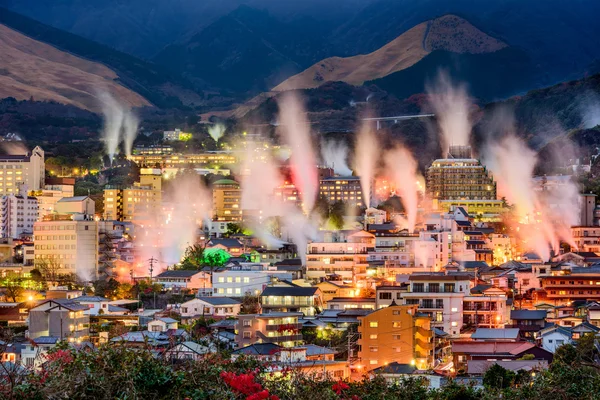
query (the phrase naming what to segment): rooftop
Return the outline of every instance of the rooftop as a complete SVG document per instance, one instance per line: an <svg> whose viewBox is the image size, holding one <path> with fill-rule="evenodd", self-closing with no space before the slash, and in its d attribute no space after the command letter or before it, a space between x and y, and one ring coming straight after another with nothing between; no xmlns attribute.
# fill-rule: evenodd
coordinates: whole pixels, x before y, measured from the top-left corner
<svg viewBox="0 0 600 400"><path fill-rule="evenodd" d="M516 340L519 336L519 328L492 329L482 328L478 328L471 336L472 339L486 340L487 339L507 339Z"/></svg>
<svg viewBox="0 0 600 400"><path fill-rule="evenodd" d="M168 270L163 272L156 276L156 278L184 278L191 277L195 275L203 273L201 272L203 271L193 270Z"/></svg>

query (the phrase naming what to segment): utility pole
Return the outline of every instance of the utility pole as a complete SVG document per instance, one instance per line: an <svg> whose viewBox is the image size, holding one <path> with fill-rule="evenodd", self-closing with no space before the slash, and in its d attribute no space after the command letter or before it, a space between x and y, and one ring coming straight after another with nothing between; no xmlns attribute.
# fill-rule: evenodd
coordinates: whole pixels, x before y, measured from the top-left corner
<svg viewBox="0 0 600 400"><path fill-rule="evenodd" d="M153 258L155 257L150 257L152 258L148 260L150 264L149 270L150 274L150 282L152 283L153 276L154 264L155 261L159 261Z"/></svg>

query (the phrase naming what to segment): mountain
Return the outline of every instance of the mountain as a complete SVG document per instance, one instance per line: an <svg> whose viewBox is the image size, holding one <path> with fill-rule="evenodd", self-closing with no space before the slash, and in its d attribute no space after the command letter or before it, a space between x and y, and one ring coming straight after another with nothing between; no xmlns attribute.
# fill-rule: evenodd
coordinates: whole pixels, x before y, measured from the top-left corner
<svg viewBox="0 0 600 400"><path fill-rule="evenodd" d="M360 85L366 81L378 79L413 66L432 52L442 50L458 54L467 53L472 54L493 53L508 46L504 43L487 35L463 19L452 15L447 15L436 19L423 22L410 29L382 47L368 54L344 58L338 57L331 57L318 62L301 73L289 78L274 88L273 91L279 91L317 87L327 81L342 81L355 85Z"/></svg>
<svg viewBox="0 0 600 400"><path fill-rule="evenodd" d="M20 53L21 57L35 57L41 62L49 48L72 55L76 58L88 60L97 64L101 64L112 72L104 71L100 73L100 66L96 67L96 73L110 80L135 92L152 104L162 108L179 107L184 103L202 104L202 92L198 88L198 84L193 84L181 77L167 71L162 67L70 33L48 26L0 7L0 23L9 29L4 32L12 31L20 33L20 41L25 36L29 37L28 45L32 47ZM49 79L56 82L67 82L71 85L84 85L77 81L79 75L61 74L55 63L54 68L47 71L39 71L41 79ZM18 71L30 77L20 84L36 85L35 81L26 81L35 77L27 71ZM4 66L11 61L7 58L3 57ZM75 93L73 101L81 101ZM54 53L53 60L62 58ZM13 49L14 54L18 54L20 49ZM16 63L13 68L23 68ZM86 88L90 94L94 88ZM62 68L69 67L64 62ZM7 38L7 44L12 39ZM16 82L11 85L16 88ZM57 88L58 93L63 89ZM64 93L58 95L64 97ZM36 48L39 44L41 49Z"/></svg>
<svg viewBox="0 0 600 400"><path fill-rule="evenodd" d="M145 98L121 85L117 82L118 76L114 71L101 64L83 59L57 49L51 46L32 39L9 28L4 25L0 25L0 52L3 56L0 60L0 98L12 97L21 100L32 98L38 100L53 101L65 104L70 104L83 109L96 110L100 109L100 103L96 96L98 90L105 90L133 108L151 105Z"/></svg>
<svg viewBox="0 0 600 400"><path fill-rule="evenodd" d="M516 0L379 0L368 5L358 14L336 30L331 42L336 51L342 55L351 55L369 53L379 48L422 21L430 19L446 14L455 14L471 22L485 32L511 45L522 49L531 57L533 62L543 73L540 77L540 85L547 85L568 79L580 77L589 71L590 64L600 58L600 26L597 22L597 17L600 13L600 2L593 0L530 0L526 1Z"/></svg>
<svg viewBox="0 0 600 400"><path fill-rule="evenodd" d="M285 78L311 64L322 50L328 30L327 26L307 17L302 19L283 22L265 11L243 6L220 18L197 34L184 44L176 44L168 46L153 59L158 63L192 79L199 78L206 80L212 85L239 93L256 93L271 87Z"/></svg>

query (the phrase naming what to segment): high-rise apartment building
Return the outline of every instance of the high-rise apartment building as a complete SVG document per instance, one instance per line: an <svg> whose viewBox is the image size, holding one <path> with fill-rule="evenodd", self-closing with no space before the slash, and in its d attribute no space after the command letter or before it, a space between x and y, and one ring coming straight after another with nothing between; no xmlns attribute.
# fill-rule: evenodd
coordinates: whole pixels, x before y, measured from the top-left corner
<svg viewBox="0 0 600 400"><path fill-rule="evenodd" d="M45 164L44 151L37 145L32 151L21 155L0 155L0 195L19 194L23 190L38 190L44 187L45 177Z"/></svg>
<svg viewBox="0 0 600 400"><path fill-rule="evenodd" d="M345 203L351 207L361 207L364 205L364 201L359 177L353 176L345 177L337 176L322 178L319 183L319 192L320 196L325 198L331 204L340 201Z"/></svg>
<svg viewBox="0 0 600 400"><path fill-rule="evenodd" d="M34 197L12 194L3 196L0 200L0 235L4 238L12 238L16 239L25 236L31 236L33 233L33 225L38 217L38 200Z"/></svg>
<svg viewBox="0 0 600 400"><path fill-rule="evenodd" d="M242 214L241 203L242 191L238 182L228 179L222 179L213 183L212 191L213 193L213 219L217 221L229 221L234 222L242 220Z"/></svg>
<svg viewBox="0 0 600 400"><path fill-rule="evenodd" d="M140 182L136 182L132 187L126 188L121 188L109 187L104 190L104 218L108 220L126 221L147 219L154 215L160 210L162 199L161 183L162 173L160 169L142 168L140 172Z"/></svg>

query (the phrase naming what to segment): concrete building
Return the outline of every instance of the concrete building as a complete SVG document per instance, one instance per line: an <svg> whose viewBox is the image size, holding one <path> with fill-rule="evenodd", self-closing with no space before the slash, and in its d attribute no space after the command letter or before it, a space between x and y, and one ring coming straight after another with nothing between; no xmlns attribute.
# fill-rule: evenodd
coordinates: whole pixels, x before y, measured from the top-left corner
<svg viewBox="0 0 600 400"><path fill-rule="evenodd" d="M432 338L430 322L429 318L419 316L416 306L401 306L393 304L388 307L382 308L367 315L359 317L358 363L363 371L369 371L394 362L401 364L413 364L420 369L426 369L432 364L433 358L431 338Z"/></svg>
<svg viewBox="0 0 600 400"><path fill-rule="evenodd" d="M35 191L43 188L45 180L45 158L44 151L37 145L32 151L21 155L0 155L0 195L19 194L23 190L27 191L31 190Z"/></svg>
<svg viewBox="0 0 600 400"><path fill-rule="evenodd" d="M282 285L280 286L269 286L265 288L261 294L260 299L261 307L266 314L274 312L300 312L307 316L315 316L317 307L322 310L323 306L320 289L317 287L307 287Z"/></svg>
<svg viewBox="0 0 600 400"><path fill-rule="evenodd" d="M161 183L162 173L160 169L146 168L142 168L140 172L140 182L136 182L132 187L124 188L107 187L104 191L104 219L122 221L142 220L150 218L158 214L161 207L162 197Z"/></svg>
<svg viewBox="0 0 600 400"><path fill-rule="evenodd" d="M227 179L222 179L213 183L212 191L213 193L213 219L217 221L221 221L238 222L242 220L241 198L242 192L239 183L233 180Z"/></svg>
<svg viewBox="0 0 600 400"><path fill-rule="evenodd" d="M247 294L257 296L269 285L275 282L285 280L291 281L293 277L291 273L283 271L278 271L277 267L270 267L259 264L249 264L247 265L236 266L229 269L214 272L212 283L214 296L232 296L239 297Z"/></svg>
<svg viewBox="0 0 600 400"><path fill-rule="evenodd" d="M78 341L87 340L89 336L89 316L83 314L87 307L71 300L63 299L55 299L51 300L47 300L30 309L29 314L29 338L34 339L43 336L52 336L57 337L61 340Z"/></svg>
<svg viewBox="0 0 600 400"><path fill-rule="evenodd" d="M364 231L359 231L351 234L344 241L322 242L313 242L308 245L307 260L306 258L307 279L312 280L317 280L325 277L329 275L336 275L344 280L356 281L359 275L366 274L368 252L375 248L375 235Z"/></svg>
<svg viewBox="0 0 600 400"><path fill-rule="evenodd" d="M211 288L211 279L210 274L202 271L192 270L168 270L157 275L154 279L155 282L161 284L166 289L172 290L173 289L179 290L184 289L202 289L206 290Z"/></svg>
<svg viewBox="0 0 600 400"><path fill-rule="evenodd" d="M588 226L575 226L571 228L572 237L575 247L574 251L583 252L600 252L600 227Z"/></svg>
<svg viewBox="0 0 600 400"><path fill-rule="evenodd" d="M237 300L226 297L198 297L181 304L181 317L187 319L191 319L201 317L207 317L228 318L235 317L241 312L241 303Z"/></svg>
<svg viewBox="0 0 600 400"><path fill-rule="evenodd" d="M55 212L58 214L63 214L68 215L79 214L91 216L94 216L95 212L95 203L90 197L86 196L77 196L75 197L64 197L57 201L55 205Z"/></svg>
<svg viewBox="0 0 600 400"><path fill-rule="evenodd" d="M556 305L566 304L573 300L592 300L596 301L600 300L600 267L595 266L593 267L576 267L571 269L570 273L557 275L550 275L540 276L541 287L545 290L548 301Z"/></svg>
<svg viewBox="0 0 600 400"><path fill-rule="evenodd" d="M428 316L431 320L432 326L437 328L453 336L458 336L463 324L463 300L469 293L471 276L466 274L412 274L409 278L409 290L400 294L404 304L416 306L420 312Z"/></svg>
<svg viewBox="0 0 600 400"><path fill-rule="evenodd" d="M38 218L38 202L36 198L28 196L11 194L2 196L0 203L0 235L4 238L14 238L31 237L33 233L33 225Z"/></svg>
<svg viewBox="0 0 600 400"><path fill-rule="evenodd" d="M257 343L273 343L285 347L291 347L302 344L302 336L301 332L302 326L297 320L302 317L302 313L296 312L279 312L279 313L239 315L235 326L236 336L235 340L237 347L242 347Z"/></svg>
<svg viewBox="0 0 600 400"><path fill-rule="evenodd" d="M139 154L130 156L129 159L137 164L141 167L153 167L157 165L161 168L173 169L178 171L189 168L201 168L231 166L237 164L237 157L230 152L220 151L207 152L193 154Z"/></svg>
<svg viewBox="0 0 600 400"><path fill-rule="evenodd" d="M507 306L507 296L505 290L488 285L477 285L471 289L469 294L463 298L463 324L472 327L495 328L501 328L508 323L510 310Z"/></svg>
<svg viewBox="0 0 600 400"><path fill-rule="evenodd" d="M326 199L331 204L339 201L344 202L347 206L355 208L358 207L363 207L364 203L360 181L360 177L354 176L348 176L344 177L340 176L334 176L321 179L319 183L319 192L320 196Z"/></svg>
<svg viewBox="0 0 600 400"><path fill-rule="evenodd" d="M99 240L98 229L98 223L90 216L79 214L69 215L58 214L45 217L43 221L39 221L34 224L34 265L43 271L50 269L59 274L76 274L85 280L92 280L97 275L98 257L98 244Z"/></svg>
<svg viewBox="0 0 600 400"><path fill-rule="evenodd" d="M594 219L595 215L594 214L596 206L596 195L590 193L588 194L582 194L580 198L580 221L579 225L584 226L594 226L595 224Z"/></svg>
<svg viewBox="0 0 600 400"><path fill-rule="evenodd" d="M46 180L46 184L43 189L30 191L30 195L36 197L38 201L38 220L42 220L44 216L54 213L56 203L61 199L67 197L74 197L74 190L75 178L50 178Z"/></svg>

